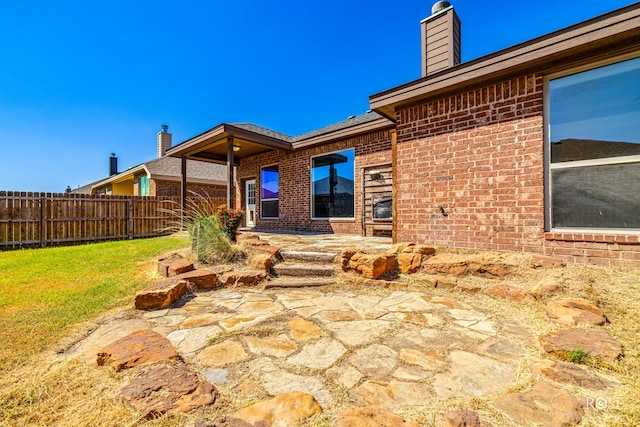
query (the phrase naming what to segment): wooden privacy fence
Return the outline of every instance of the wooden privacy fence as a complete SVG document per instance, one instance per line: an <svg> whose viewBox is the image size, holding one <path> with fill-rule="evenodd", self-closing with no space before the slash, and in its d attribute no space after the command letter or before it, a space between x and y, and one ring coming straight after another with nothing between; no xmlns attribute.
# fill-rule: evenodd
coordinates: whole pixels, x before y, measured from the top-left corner
<svg viewBox="0 0 640 427"><path fill-rule="evenodd" d="M39 247L111 240L121 240L166 235L180 228L180 199L173 197L117 196L18 192L0 191L0 250L24 247ZM207 203L221 204L223 199L207 201Z"/></svg>

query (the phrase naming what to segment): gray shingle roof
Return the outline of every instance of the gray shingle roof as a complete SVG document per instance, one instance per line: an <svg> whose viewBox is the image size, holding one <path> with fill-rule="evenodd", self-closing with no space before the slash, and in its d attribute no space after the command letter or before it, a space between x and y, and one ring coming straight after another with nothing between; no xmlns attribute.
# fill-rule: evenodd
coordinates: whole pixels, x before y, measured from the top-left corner
<svg viewBox="0 0 640 427"><path fill-rule="evenodd" d="M217 164L192 160L187 160L187 179L202 179L222 181L226 181L226 166ZM178 178L181 177L181 159L174 157L162 157L143 163L151 175L157 175L170 176Z"/></svg>
<svg viewBox="0 0 640 427"><path fill-rule="evenodd" d="M305 133L294 138L292 142L299 142L317 136L365 123L379 119L384 117L371 110L364 114L356 116L352 116L347 119L330 125L316 130Z"/></svg>
<svg viewBox="0 0 640 427"><path fill-rule="evenodd" d="M379 119L384 117L373 111L370 110L364 114L356 116L352 116L347 119L294 137L260 126L249 123L232 123L233 126L262 135L279 139L288 142L299 142L318 136L372 121Z"/></svg>

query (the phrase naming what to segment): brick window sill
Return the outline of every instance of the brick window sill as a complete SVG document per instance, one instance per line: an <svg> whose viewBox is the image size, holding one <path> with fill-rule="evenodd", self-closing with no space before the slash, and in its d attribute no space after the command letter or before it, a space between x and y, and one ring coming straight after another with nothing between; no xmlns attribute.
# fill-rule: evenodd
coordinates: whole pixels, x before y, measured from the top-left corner
<svg viewBox="0 0 640 427"><path fill-rule="evenodd" d="M581 242L606 243L624 245L640 245L640 235L634 234L606 234L584 233L556 232L546 232L544 235L546 241L560 241Z"/></svg>

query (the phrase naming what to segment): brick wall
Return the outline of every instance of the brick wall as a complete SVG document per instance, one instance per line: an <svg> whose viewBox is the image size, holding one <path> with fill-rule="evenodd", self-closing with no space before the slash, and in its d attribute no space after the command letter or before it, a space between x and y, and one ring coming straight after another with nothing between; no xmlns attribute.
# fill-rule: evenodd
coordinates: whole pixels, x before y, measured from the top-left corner
<svg viewBox="0 0 640 427"><path fill-rule="evenodd" d="M257 196L256 205L256 228L261 229L330 232L359 234L362 232L361 213L361 166L374 165L391 161L391 138L389 130L383 130L319 146L288 153L273 151L241 160L236 175L236 206L243 206L244 202L241 198L242 190L247 179L256 179ZM355 219L311 220L311 192L310 187L311 157L350 148L355 148ZM280 219L260 219L260 202L259 198L260 180L260 168L272 164L279 164L279 211Z"/></svg>
<svg viewBox="0 0 640 427"><path fill-rule="evenodd" d="M594 262L599 264L640 265L640 246L636 237L632 243L623 235L624 244L611 237L577 234L544 233L543 81L542 75L528 75L397 111L397 241L426 242L450 247L488 250L537 252L560 256L572 262Z"/></svg>
<svg viewBox="0 0 640 427"><path fill-rule="evenodd" d="M160 196L181 197L181 181L176 181L160 180L150 179L150 194L156 196ZM187 183L187 190L190 192L194 192L203 196L217 198L222 197L226 197L226 186L201 184L193 183Z"/></svg>

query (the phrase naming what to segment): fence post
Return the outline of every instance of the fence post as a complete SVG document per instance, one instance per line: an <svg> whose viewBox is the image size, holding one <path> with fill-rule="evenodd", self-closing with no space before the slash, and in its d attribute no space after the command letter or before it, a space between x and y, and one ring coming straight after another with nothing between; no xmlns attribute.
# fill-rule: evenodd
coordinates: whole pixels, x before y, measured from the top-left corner
<svg viewBox="0 0 640 427"><path fill-rule="evenodd" d="M46 213L46 197L41 196L40 199L40 247L43 248L46 246L46 234L47 230Z"/></svg>
<svg viewBox="0 0 640 427"><path fill-rule="evenodd" d="M127 209L128 231L128 237L130 240L134 238L134 228L133 201L133 197L131 197L127 199Z"/></svg>

